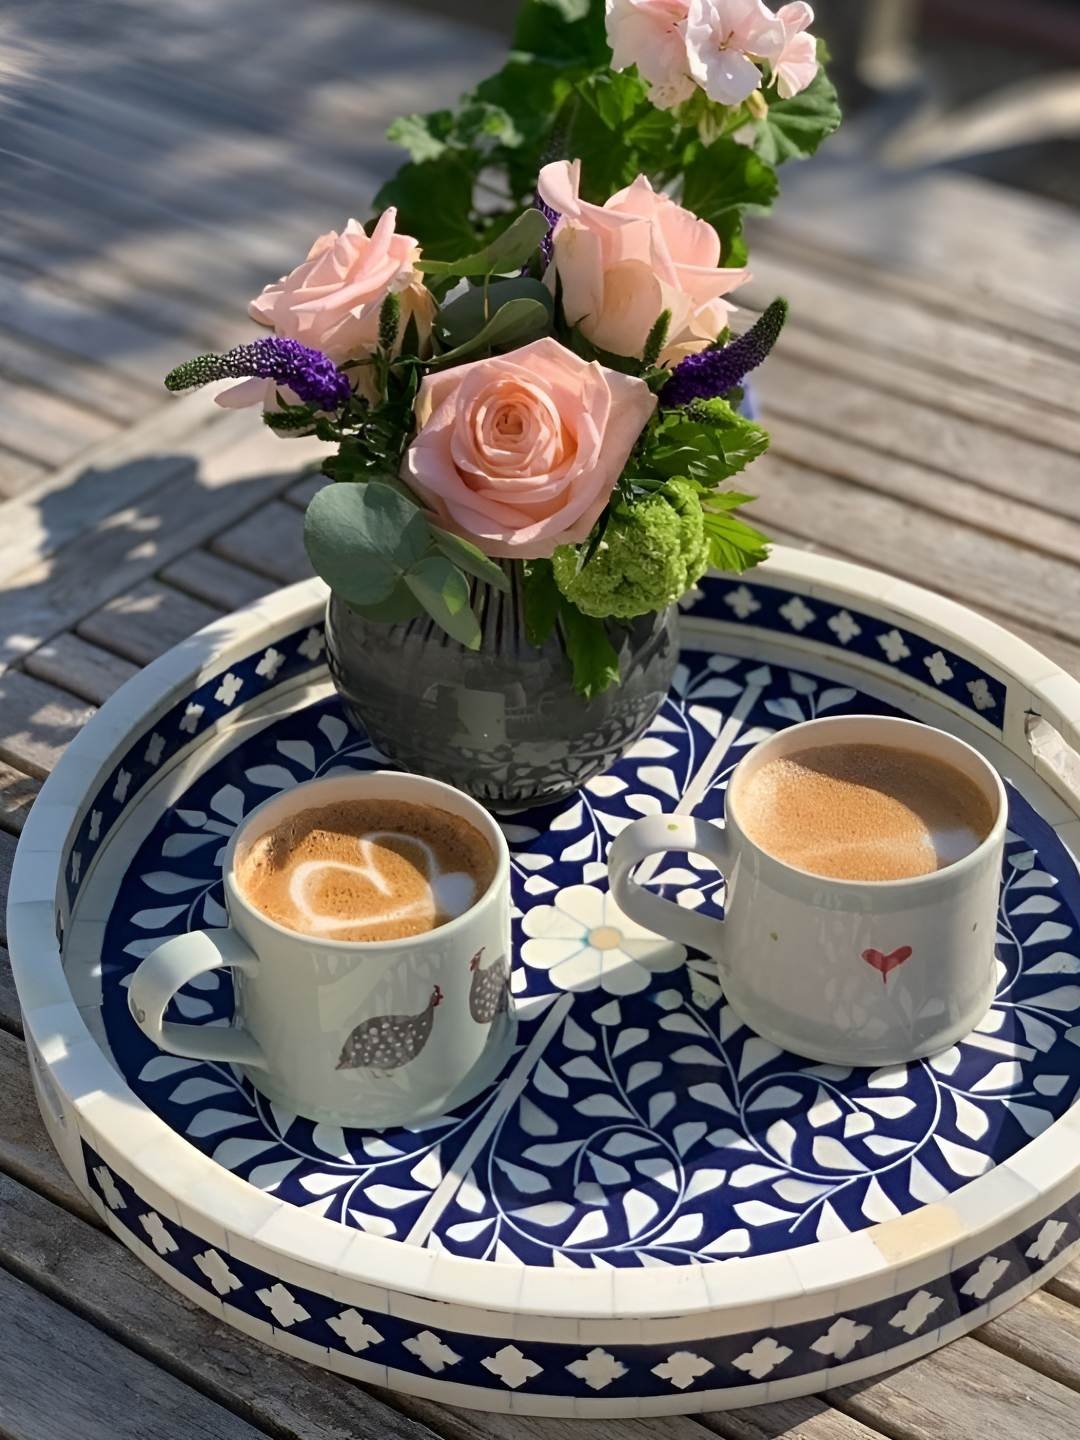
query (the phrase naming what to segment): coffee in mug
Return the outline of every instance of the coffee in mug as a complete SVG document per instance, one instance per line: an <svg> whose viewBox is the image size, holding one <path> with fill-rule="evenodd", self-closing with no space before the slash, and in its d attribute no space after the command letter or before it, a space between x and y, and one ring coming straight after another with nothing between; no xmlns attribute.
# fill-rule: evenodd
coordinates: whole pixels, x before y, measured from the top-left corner
<svg viewBox="0 0 1080 1440"><path fill-rule="evenodd" d="M976 850L992 829L995 814L983 789L948 761L910 749L878 744L834 744L809 747L768 761L748 777L739 792L740 822L749 838L774 858L811 874L842 880L891 881L925 875L949 865Z"/></svg>
<svg viewBox="0 0 1080 1440"><path fill-rule="evenodd" d="M304 935L352 942L390 940L425 934L464 913L487 891L497 865L491 846L467 819L437 808L402 800L348 800L291 814L244 846L236 858L236 881L245 899L271 921Z"/></svg>

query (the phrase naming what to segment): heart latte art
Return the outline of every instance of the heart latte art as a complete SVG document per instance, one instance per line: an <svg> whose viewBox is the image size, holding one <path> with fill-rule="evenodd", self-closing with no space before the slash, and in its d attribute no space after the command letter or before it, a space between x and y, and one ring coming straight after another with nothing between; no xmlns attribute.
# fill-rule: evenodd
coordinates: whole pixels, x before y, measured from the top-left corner
<svg viewBox="0 0 1080 1440"><path fill-rule="evenodd" d="M494 856L486 840L471 824L445 811L401 801L356 801L299 812L253 841L237 859L236 880L248 901L272 920L300 933L337 940L386 940L424 933L465 912L488 887L494 871Z"/></svg>

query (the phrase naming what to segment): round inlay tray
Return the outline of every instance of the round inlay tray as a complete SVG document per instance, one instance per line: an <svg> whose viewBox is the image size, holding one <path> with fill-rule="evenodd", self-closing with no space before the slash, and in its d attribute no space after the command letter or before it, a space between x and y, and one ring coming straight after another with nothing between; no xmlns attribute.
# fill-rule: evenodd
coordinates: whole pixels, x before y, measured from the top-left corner
<svg viewBox="0 0 1080 1440"><path fill-rule="evenodd" d="M42 1112L65 1164L110 1227L169 1283L257 1338L361 1379L472 1406L542 1414L654 1414L740 1406L832 1386L893 1366L967 1331L1037 1286L1080 1246L1080 798L1080 687L1029 647L958 606L875 573L787 550L742 582L710 577L684 613L682 659L671 695L646 738L568 803L505 818L514 869L516 1049L499 1081L462 1109L411 1128L378 1132L307 1122L267 1102L229 1067L160 1054L130 1020L125 989L136 963L166 936L224 921L219 858L237 822L271 793L315 775L379 766L379 756L345 718L325 674L319 583L296 586L197 635L125 686L73 743L33 810L15 861L8 933ZM736 1021L708 960L635 929L608 899L603 856L612 836L637 816L675 808L718 819L730 770L758 738L805 717L869 711L906 714L953 730L979 747L1005 775L1010 799L995 1005L972 1036L931 1061L870 1071L813 1064L780 1051ZM687 907L720 910L722 881L698 856L655 862L650 882ZM177 1015L193 1023L224 1024L232 1006L228 977L216 971L177 997ZM902 972L889 981L903 1006Z"/></svg>

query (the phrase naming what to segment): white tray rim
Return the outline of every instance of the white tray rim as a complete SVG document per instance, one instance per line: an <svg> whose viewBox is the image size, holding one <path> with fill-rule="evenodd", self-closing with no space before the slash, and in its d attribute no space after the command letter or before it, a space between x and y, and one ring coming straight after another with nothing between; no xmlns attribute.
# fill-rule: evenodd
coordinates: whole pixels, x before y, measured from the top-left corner
<svg viewBox="0 0 1080 1440"><path fill-rule="evenodd" d="M153 1114L121 1080L92 1037L68 987L55 931L55 894L62 877L65 845L89 789L146 714L236 653L249 653L253 640L317 618L327 594L319 580L296 584L207 627L151 664L118 691L71 744L42 791L26 824L12 873L8 944L28 1035L52 1083L96 1150L122 1156L127 1172L206 1232L239 1240L300 1282L327 1268L344 1281L385 1294L397 1292L455 1307L454 1324L470 1328L464 1306L489 1319L492 1312L608 1323L607 1333L624 1321L628 1342L642 1316L683 1322L688 1334L749 1329L797 1300L802 1314L825 1313L841 1289L848 1305L869 1302L898 1287L897 1266L907 1275L941 1273L980 1253L1080 1188L1080 1102L1005 1163L932 1205L843 1238L820 1242L789 1252L669 1270L572 1271L500 1264L425 1251L361 1232L350 1232L343 1252L340 1226L280 1202L219 1167ZM779 546L752 577L909 619L961 646L988 668L1010 680L1010 702L1001 734L1007 745L1021 754L1025 716L1035 711L1080 750L1080 685L1033 647L959 604L871 569ZM1075 854L1080 852L1080 817L1072 804L1054 826ZM1059 789L1059 778L1036 764L1032 768Z"/></svg>

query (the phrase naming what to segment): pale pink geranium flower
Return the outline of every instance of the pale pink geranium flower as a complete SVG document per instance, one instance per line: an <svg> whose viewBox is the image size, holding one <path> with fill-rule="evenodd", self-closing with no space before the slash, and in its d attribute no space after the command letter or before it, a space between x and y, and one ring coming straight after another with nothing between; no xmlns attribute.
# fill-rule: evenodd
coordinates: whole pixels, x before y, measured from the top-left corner
<svg viewBox="0 0 1080 1440"><path fill-rule="evenodd" d="M814 79L819 69L816 53L817 45L815 38L806 32L815 17L811 6L801 0L781 6L776 15L784 30L783 45L778 53L770 58L778 91L782 98L788 99L806 89Z"/></svg>
<svg viewBox="0 0 1080 1440"><path fill-rule="evenodd" d="M721 267L721 242L714 228L663 194L655 192L644 175L600 206L580 199L580 162L554 161L541 170L538 183L539 196L561 216L553 232L553 265L562 285L562 302L566 319L599 348L626 357L641 357L651 327L665 309L672 317L660 363L669 366L711 344L725 327L733 306L722 297L750 278L748 269Z"/></svg>
<svg viewBox="0 0 1080 1440"><path fill-rule="evenodd" d="M658 108L669 109L690 98L697 87L689 72L685 33L689 0L606 0L606 23L607 37L613 53L612 68L620 72L635 64L640 75L650 85L649 98Z"/></svg>
<svg viewBox="0 0 1080 1440"><path fill-rule="evenodd" d="M316 239L304 261L279 281L269 284L248 306L251 317L284 338L295 339L328 355L339 366L371 356L378 346L381 307L388 294L397 294L400 302L399 343L410 318L415 318L422 342L429 336L436 306L418 267L420 247L413 237L396 233L396 211L392 206L383 213L369 237L356 219L352 218L341 232L331 231ZM219 404L231 409L261 403L270 410L276 409L275 382L251 378L216 397ZM368 364L355 364L347 372L360 394L375 399Z"/></svg>
<svg viewBox="0 0 1080 1440"><path fill-rule="evenodd" d="M686 43L690 73L712 101L725 105L740 104L760 86L762 76L755 59L771 59L781 53L785 39L785 29L779 18L760 0L689 0L686 28Z"/></svg>

